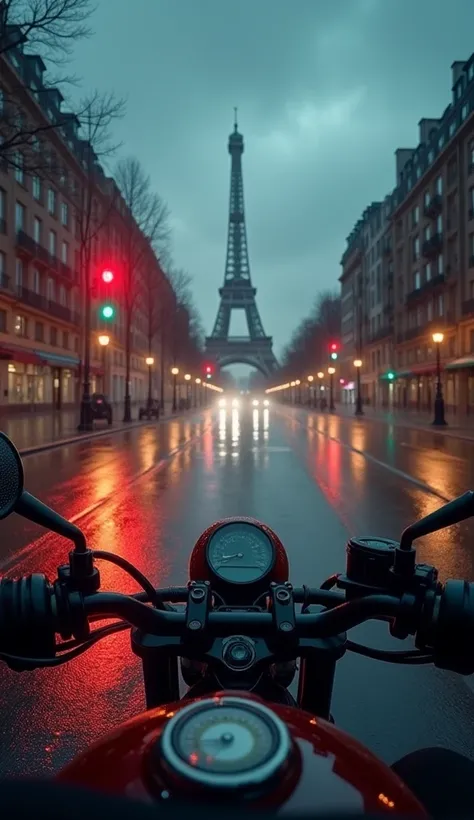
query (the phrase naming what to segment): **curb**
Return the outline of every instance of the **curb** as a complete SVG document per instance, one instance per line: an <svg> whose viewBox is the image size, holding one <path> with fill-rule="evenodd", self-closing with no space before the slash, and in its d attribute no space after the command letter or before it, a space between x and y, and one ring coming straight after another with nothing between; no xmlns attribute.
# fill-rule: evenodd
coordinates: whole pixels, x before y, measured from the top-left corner
<svg viewBox="0 0 474 820"><path fill-rule="evenodd" d="M126 426L119 428L102 430L64 438L49 442L24 448L19 450L19 454L23 457L36 454L50 450L57 449L63 446L72 445L84 441L86 442L97 438L115 435L119 433L123 433L135 428L158 425L169 420L181 418L183 414L166 417L162 417L153 423L150 420L133 422Z"/></svg>

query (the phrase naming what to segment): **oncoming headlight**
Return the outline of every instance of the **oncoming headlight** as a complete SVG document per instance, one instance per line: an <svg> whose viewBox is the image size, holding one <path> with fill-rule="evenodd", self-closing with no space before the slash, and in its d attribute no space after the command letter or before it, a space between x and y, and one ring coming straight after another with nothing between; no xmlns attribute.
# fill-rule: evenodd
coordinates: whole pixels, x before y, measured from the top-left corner
<svg viewBox="0 0 474 820"><path fill-rule="evenodd" d="M221 408L225 408L226 406L226 399L223 398L219 400L219 407Z"/></svg>

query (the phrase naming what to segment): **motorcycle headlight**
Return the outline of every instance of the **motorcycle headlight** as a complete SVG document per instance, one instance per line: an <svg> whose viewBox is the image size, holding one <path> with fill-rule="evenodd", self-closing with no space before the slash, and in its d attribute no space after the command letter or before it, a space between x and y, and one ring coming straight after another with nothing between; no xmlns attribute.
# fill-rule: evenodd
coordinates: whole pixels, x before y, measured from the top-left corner
<svg viewBox="0 0 474 820"><path fill-rule="evenodd" d="M226 406L226 400L224 399L220 399L219 402L219 407L221 408L225 408Z"/></svg>

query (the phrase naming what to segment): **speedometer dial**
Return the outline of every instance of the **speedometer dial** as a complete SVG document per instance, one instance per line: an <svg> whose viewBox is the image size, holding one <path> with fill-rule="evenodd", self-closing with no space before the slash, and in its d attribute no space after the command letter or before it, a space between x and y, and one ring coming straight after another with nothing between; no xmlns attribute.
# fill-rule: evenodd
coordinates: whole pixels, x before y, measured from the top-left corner
<svg viewBox="0 0 474 820"><path fill-rule="evenodd" d="M264 578L272 570L275 559L275 552L273 544L265 532L254 525L247 522L233 522L220 527L212 536L207 547L207 556L209 567L216 576L224 581L243 584L254 583Z"/></svg>

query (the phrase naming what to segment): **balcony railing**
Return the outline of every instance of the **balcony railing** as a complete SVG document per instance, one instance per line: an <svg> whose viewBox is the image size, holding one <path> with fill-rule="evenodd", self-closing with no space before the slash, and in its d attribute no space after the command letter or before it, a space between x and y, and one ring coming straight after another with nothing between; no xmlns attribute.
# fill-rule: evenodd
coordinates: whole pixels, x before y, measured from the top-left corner
<svg viewBox="0 0 474 820"><path fill-rule="evenodd" d="M441 233L436 233L429 239L423 242L422 250L423 256L427 257L429 258L438 254L441 252L443 245L443 237Z"/></svg>
<svg viewBox="0 0 474 820"><path fill-rule="evenodd" d="M55 271L71 282L77 282L77 277L74 271L66 264L59 260L56 256L52 254L38 242L37 242L24 231L20 229L17 233L16 239L17 247L28 255L32 259Z"/></svg>
<svg viewBox="0 0 474 820"><path fill-rule="evenodd" d="M441 195L437 194L430 198L429 202L425 204L424 209L424 213L427 217L434 218L439 214L442 209L442 205L443 203Z"/></svg>
<svg viewBox="0 0 474 820"><path fill-rule="evenodd" d="M430 334L438 330L448 328L454 324L454 314L452 311L448 311L445 315L428 321L419 326L410 328L403 331L398 332L396 338L397 343L410 341L419 337L429 337Z"/></svg>
<svg viewBox="0 0 474 820"><path fill-rule="evenodd" d="M81 323L80 316L77 312L73 312L67 307L58 303L54 300L46 299L43 295L22 286L17 288L17 297L20 301L49 315L70 323L78 325Z"/></svg>
<svg viewBox="0 0 474 820"><path fill-rule="evenodd" d="M422 299L435 288L445 283L445 274L438 274L438 275L425 282L420 288L415 289L408 293L405 300L407 304L415 302L419 299Z"/></svg>

